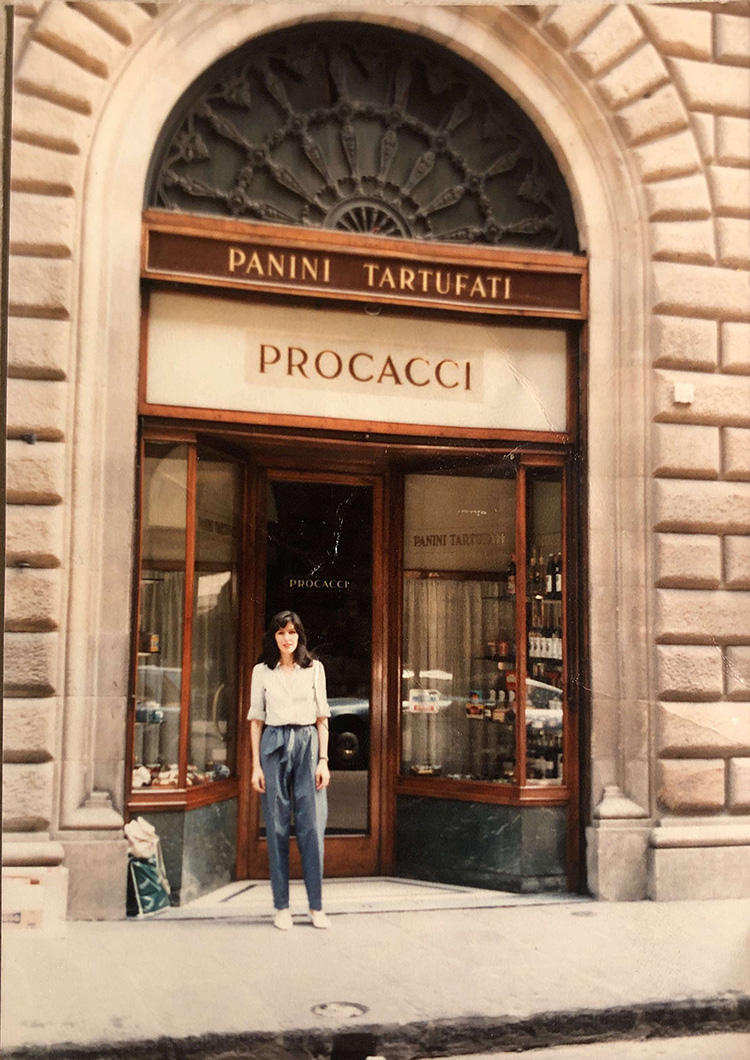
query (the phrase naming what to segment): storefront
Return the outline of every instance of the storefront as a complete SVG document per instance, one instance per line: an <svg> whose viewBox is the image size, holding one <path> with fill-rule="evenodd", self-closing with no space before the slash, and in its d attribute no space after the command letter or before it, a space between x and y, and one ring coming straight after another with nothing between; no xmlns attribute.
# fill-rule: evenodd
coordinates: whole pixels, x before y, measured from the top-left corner
<svg viewBox="0 0 750 1060"><path fill-rule="evenodd" d="M403 33L341 24L322 49L315 26L263 40L209 72L178 106L155 158L143 231L143 343L141 360L140 545L128 809L149 816L162 835L175 889L185 899L232 877L266 872L262 814L248 782L247 681L269 615L287 606L301 613L328 674L333 736L327 871L346 876L393 873L522 891L580 886L579 762L582 562L581 329L586 318L587 260L571 251L548 248L573 238L572 213L557 169L509 98L438 49L424 49ZM258 127L259 99L269 108L265 126ZM295 200L308 227L293 226ZM304 96L297 60L305 53Z"/></svg>
<svg viewBox="0 0 750 1060"><path fill-rule="evenodd" d="M734 5L333 5L117 3L16 5L10 205L7 549L2 868L19 898L18 917L42 899L48 919L124 916L128 817L142 813L156 821L182 902L232 877L264 873L262 821L247 781L246 681L268 613L281 603L298 607L328 671L337 718L328 873L394 873L522 890L581 888L606 901L746 896L750 855L748 390L747 15Z"/></svg>

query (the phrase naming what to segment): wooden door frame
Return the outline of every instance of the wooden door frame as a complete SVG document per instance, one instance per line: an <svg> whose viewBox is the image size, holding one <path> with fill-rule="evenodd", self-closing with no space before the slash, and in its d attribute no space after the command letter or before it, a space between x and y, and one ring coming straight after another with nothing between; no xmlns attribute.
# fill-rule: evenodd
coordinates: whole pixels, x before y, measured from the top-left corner
<svg viewBox="0 0 750 1060"><path fill-rule="evenodd" d="M266 547L263 529L266 519L266 486L269 481L316 482L369 487L372 492L372 598L370 727L370 758L368 793L369 831L363 835L326 837L326 876L377 875L383 871L384 830L389 828L387 804L383 789L387 779L384 749L386 738L387 680L385 646L387 642L386 576L387 536L384 475L377 473L353 473L327 469L318 461L310 471L289 467L287 460L266 460L253 471L246 509L249 524L247 533L248 557L254 558L246 566L246 598L252 600L243 644L244 702L249 703L249 685L253 662L257 658L263 633L263 615L265 611ZM268 874L267 846L260 834L260 797L252 791L250 781L249 724L244 716L240 720L242 756L240 774L240 809L238 825L237 873L240 878L266 878ZM290 873L294 878L301 875L296 843L290 844Z"/></svg>

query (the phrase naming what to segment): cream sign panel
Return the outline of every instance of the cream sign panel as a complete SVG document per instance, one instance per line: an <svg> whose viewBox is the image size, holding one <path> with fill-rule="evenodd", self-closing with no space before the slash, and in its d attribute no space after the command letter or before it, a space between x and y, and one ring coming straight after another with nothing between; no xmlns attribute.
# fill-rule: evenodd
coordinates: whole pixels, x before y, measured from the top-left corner
<svg viewBox="0 0 750 1060"><path fill-rule="evenodd" d="M548 431L566 430L566 338L563 330L400 319L361 310L320 310L260 305L192 295L155 292L150 302L146 399L149 404L424 425Z"/></svg>

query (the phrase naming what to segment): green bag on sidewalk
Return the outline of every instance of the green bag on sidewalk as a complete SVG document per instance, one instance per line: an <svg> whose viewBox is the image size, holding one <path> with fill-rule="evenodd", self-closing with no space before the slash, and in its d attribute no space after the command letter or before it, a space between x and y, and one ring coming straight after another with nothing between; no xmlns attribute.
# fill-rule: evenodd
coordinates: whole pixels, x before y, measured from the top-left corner
<svg viewBox="0 0 750 1060"><path fill-rule="evenodd" d="M129 845L126 907L127 917L139 917L151 915L169 906L171 889L166 873L159 839L153 826L143 818L139 817L125 826L125 832Z"/></svg>

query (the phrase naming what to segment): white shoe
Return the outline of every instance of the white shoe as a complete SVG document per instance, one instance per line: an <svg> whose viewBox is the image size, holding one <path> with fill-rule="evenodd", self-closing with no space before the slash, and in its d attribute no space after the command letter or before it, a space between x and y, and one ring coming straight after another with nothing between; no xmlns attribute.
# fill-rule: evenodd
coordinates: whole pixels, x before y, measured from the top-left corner
<svg viewBox="0 0 750 1060"><path fill-rule="evenodd" d="M277 910L273 923L276 928L283 931L288 931L293 927L293 923L290 911L287 907L286 909Z"/></svg>
<svg viewBox="0 0 750 1060"><path fill-rule="evenodd" d="M316 910L310 909L309 911L312 924L315 928L322 929L328 929L330 925L329 919L323 910Z"/></svg>

